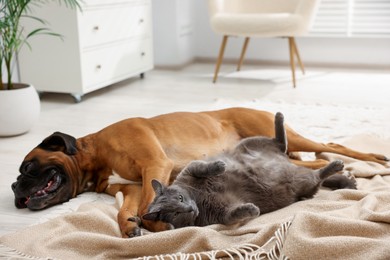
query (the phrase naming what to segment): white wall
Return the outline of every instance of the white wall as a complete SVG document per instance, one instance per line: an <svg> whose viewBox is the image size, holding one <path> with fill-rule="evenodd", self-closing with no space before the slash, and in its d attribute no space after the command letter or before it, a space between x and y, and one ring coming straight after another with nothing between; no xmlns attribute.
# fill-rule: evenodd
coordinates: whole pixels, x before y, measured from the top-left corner
<svg viewBox="0 0 390 260"><path fill-rule="evenodd" d="M218 54L222 36L216 34L210 30L207 6L207 0L153 0L155 25L155 52L157 65L177 65L184 64L194 58L215 59ZM382 66L390 68L390 38L381 39L337 38L323 38L305 37L296 39L301 56L306 65L311 64L365 66ZM278 62L288 62L288 44L286 39L252 39L249 45L246 56L248 60ZM238 59L244 39L230 37L225 52L225 58ZM189 29L189 35L180 36L179 30L187 25ZM161 22L162 17L166 18L165 22Z"/></svg>
<svg viewBox="0 0 390 260"><path fill-rule="evenodd" d="M194 58L194 46L195 42L194 35L194 23L195 19L194 6L195 0L152 0L154 43L155 65L171 66L174 67L187 63Z"/></svg>

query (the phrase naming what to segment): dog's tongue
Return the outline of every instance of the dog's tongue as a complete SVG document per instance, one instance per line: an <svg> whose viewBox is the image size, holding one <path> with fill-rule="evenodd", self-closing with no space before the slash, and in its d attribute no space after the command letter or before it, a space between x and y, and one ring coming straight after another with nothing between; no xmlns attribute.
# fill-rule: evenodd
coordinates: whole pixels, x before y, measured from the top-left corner
<svg viewBox="0 0 390 260"><path fill-rule="evenodd" d="M53 183L53 182L51 179L46 186L41 190L38 191L33 194L35 196L41 196L46 195ZM29 200L29 197L26 199Z"/></svg>
<svg viewBox="0 0 390 260"><path fill-rule="evenodd" d="M57 189L59 186L61 182L61 180L60 176L56 175L53 179L49 181L48 185L46 186L44 190L47 192L51 192Z"/></svg>
<svg viewBox="0 0 390 260"><path fill-rule="evenodd" d="M26 198L26 202L25 200L24 204L27 205L30 199L30 196L29 196L27 197Z"/></svg>
<svg viewBox="0 0 390 260"><path fill-rule="evenodd" d="M51 179L43 189L38 191L35 194L34 192L34 196L41 196L45 195L50 192L57 189L60 181L60 177L59 176L55 176L52 180Z"/></svg>

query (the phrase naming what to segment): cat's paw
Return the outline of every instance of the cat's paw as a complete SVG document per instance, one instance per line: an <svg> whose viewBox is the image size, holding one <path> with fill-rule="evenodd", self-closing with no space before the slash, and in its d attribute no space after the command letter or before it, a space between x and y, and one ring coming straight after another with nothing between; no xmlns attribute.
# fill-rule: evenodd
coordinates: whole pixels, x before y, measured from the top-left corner
<svg viewBox="0 0 390 260"><path fill-rule="evenodd" d="M348 189L357 189L357 182L354 175L350 172L348 171L346 171L341 175L346 177L343 187L343 188Z"/></svg>
<svg viewBox="0 0 390 260"><path fill-rule="evenodd" d="M215 161L209 164L208 167L209 172L216 174L220 174L224 172L225 172L226 167L226 163L224 161L220 160L216 161Z"/></svg>
<svg viewBox="0 0 390 260"><path fill-rule="evenodd" d="M335 173L343 170L344 166L344 162L341 160L336 160L334 161L329 164L330 170L331 171Z"/></svg>
<svg viewBox="0 0 390 260"><path fill-rule="evenodd" d="M340 160L337 160L333 161L326 166L320 170L320 177L322 180L329 177L334 174L343 170L344 166L344 162Z"/></svg>
<svg viewBox="0 0 390 260"><path fill-rule="evenodd" d="M331 176L327 178L323 181L322 186L328 188L332 190L343 189L357 189L357 183L354 176L348 171L346 171L342 174L336 174Z"/></svg>
<svg viewBox="0 0 390 260"><path fill-rule="evenodd" d="M238 206L231 211L229 216L229 220L230 224L244 223L260 215L260 211L259 207L258 207L252 203L246 203Z"/></svg>

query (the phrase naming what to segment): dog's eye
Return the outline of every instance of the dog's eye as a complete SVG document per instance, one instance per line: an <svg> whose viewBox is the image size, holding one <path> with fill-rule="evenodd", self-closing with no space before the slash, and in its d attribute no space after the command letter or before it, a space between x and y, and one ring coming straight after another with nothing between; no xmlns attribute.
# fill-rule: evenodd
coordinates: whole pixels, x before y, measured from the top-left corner
<svg viewBox="0 0 390 260"><path fill-rule="evenodd" d="M50 174L54 175L55 174L58 172L57 169L53 168L51 169L50 170Z"/></svg>
<svg viewBox="0 0 390 260"><path fill-rule="evenodd" d="M179 201L182 202L184 201L184 199L182 195L179 195Z"/></svg>
<svg viewBox="0 0 390 260"><path fill-rule="evenodd" d="M33 169L34 164L31 162L26 162L21 166L20 170L22 174L26 174L30 173Z"/></svg>
<svg viewBox="0 0 390 260"><path fill-rule="evenodd" d="M27 162L24 166L24 168L23 166L24 172L28 173L27 172L31 171L33 164L31 162Z"/></svg>
<svg viewBox="0 0 390 260"><path fill-rule="evenodd" d="M39 172L36 168L36 163L33 161L28 161L30 162L25 162L21 165L20 170L20 171L22 175L26 175L32 177L38 176Z"/></svg>

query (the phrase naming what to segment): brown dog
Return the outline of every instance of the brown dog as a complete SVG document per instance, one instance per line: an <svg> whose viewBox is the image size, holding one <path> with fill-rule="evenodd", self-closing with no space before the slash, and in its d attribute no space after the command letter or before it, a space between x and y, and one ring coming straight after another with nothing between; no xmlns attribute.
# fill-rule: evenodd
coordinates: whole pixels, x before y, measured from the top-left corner
<svg viewBox="0 0 390 260"><path fill-rule="evenodd" d="M124 195L124 202L118 214L118 221L123 237L140 235L140 217L147 212L147 207L154 197L154 193L151 182L154 178L167 185L187 163L193 160L213 155L234 147L243 138L254 136L272 136L274 132L274 115L267 112L241 108L232 108L223 110L194 113L180 112L153 117L149 119L141 118L132 118L113 124L96 133L77 139L71 136L57 132L46 138L26 156L20 168L20 174L12 187L15 194L15 207L39 210L66 201L85 191L106 192L114 196L120 190ZM304 138L287 126L288 152L300 151L305 152L332 152L363 160L385 164L388 160L384 155L361 153L336 144L320 144ZM150 222L142 220L143 226L153 232L167 229L166 223ZM292 159L294 163L313 168L323 167L328 161L319 160L308 162ZM123 184L108 181L114 174L129 181Z"/></svg>

